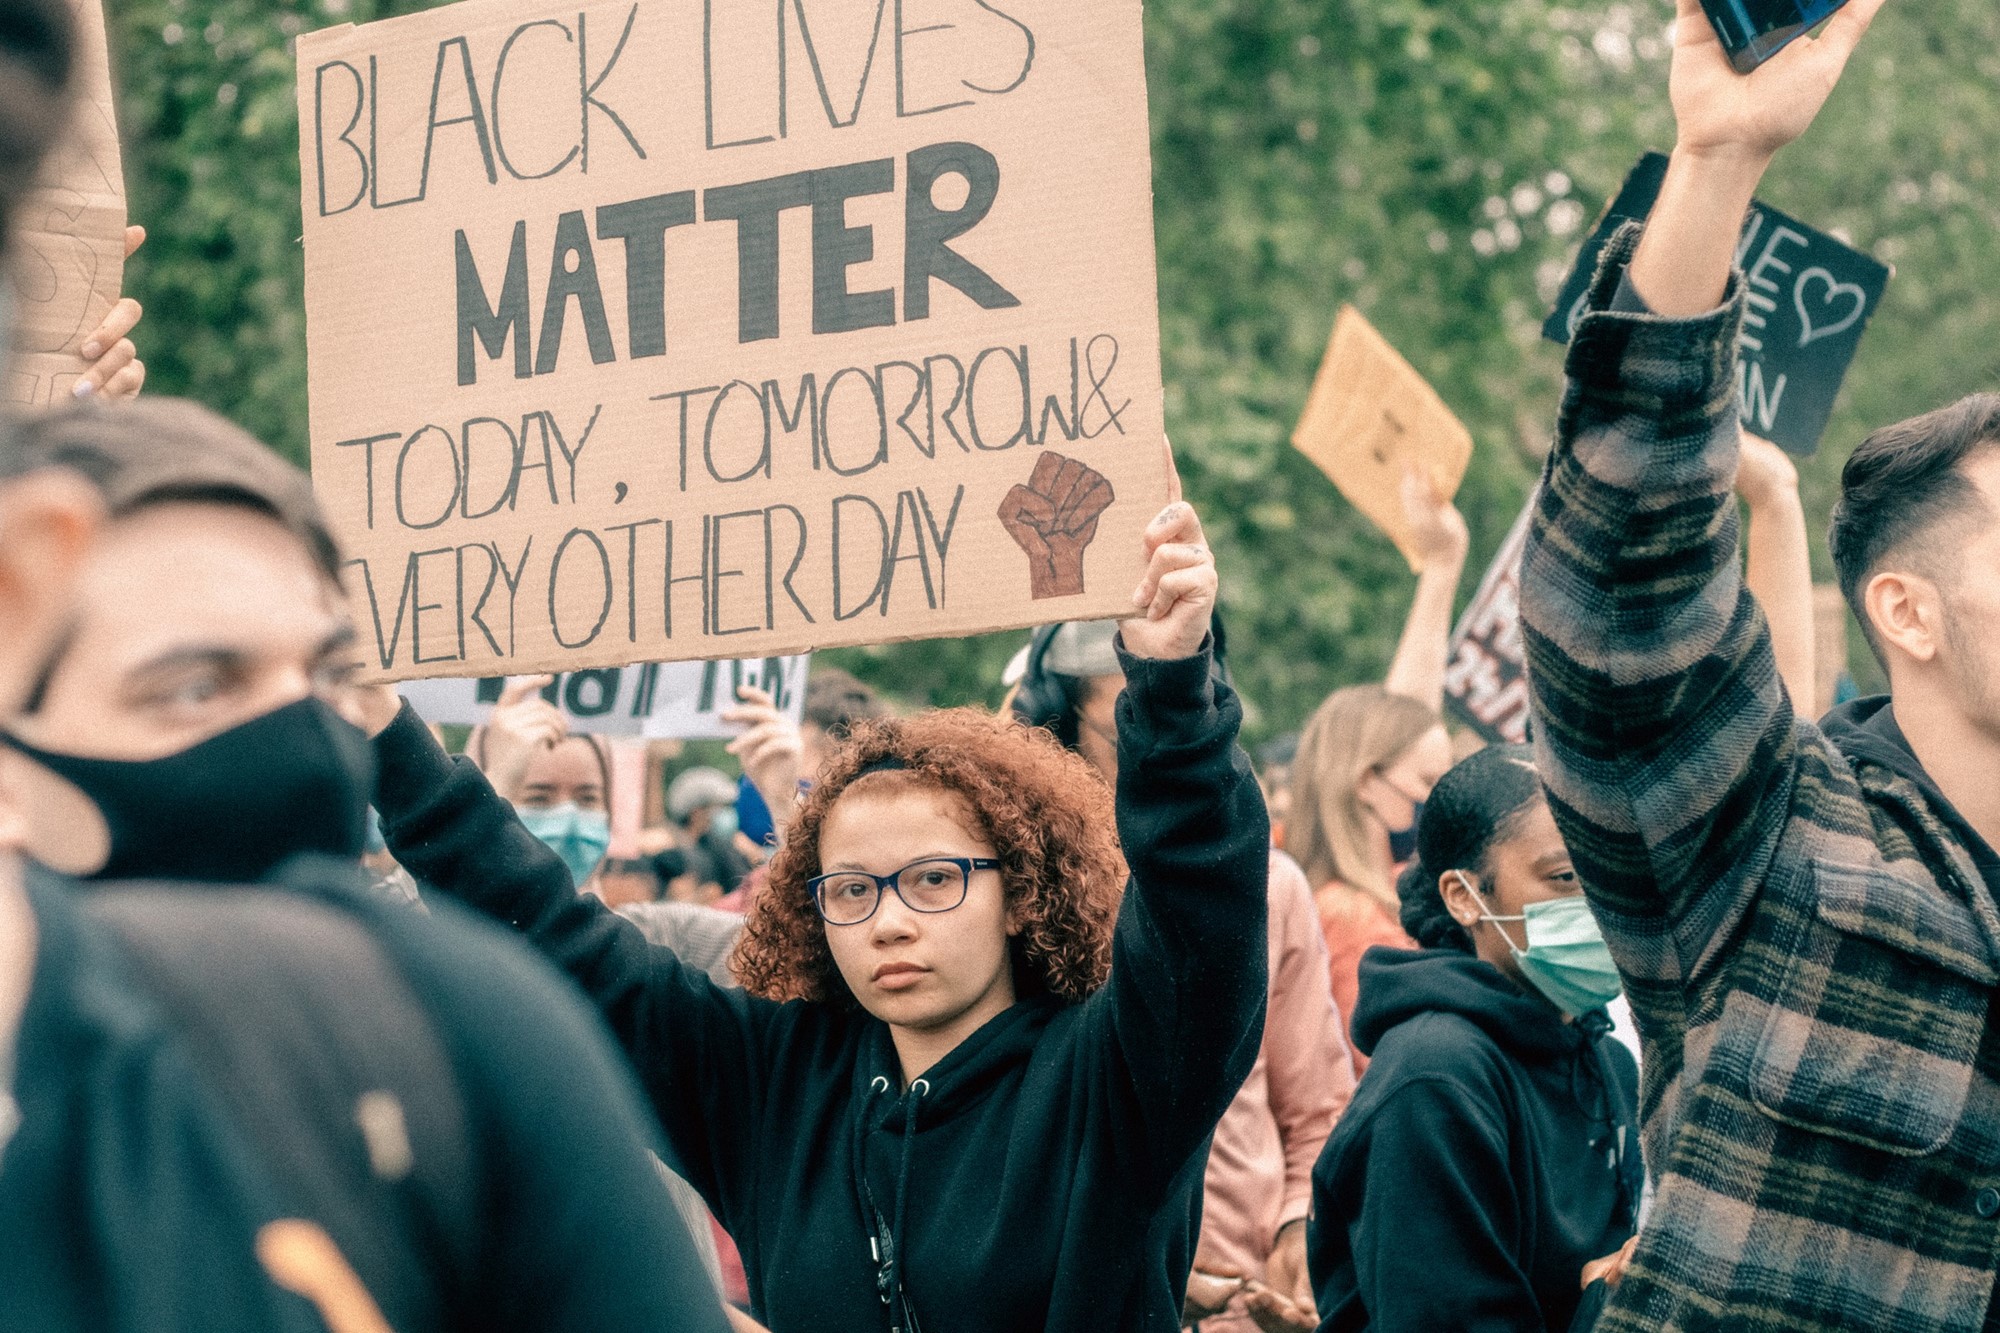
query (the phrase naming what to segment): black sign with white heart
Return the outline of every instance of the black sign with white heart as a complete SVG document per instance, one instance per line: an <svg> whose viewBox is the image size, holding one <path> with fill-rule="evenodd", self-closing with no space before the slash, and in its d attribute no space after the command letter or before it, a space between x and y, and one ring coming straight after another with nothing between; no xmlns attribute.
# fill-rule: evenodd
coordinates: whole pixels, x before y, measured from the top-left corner
<svg viewBox="0 0 2000 1333"><path fill-rule="evenodd" d="M1870 318L1877 308L1894 270L1843 242L1759 201L1753 203L1738 249L1737 262L1748 288L1737 370L1739 403L1745 428L1801 455L1814 452L1829 420L1839 390ZM1633 169L1586 243L1543 330L1550 340L1566 344L1583 316L1589 286L1605 244L1623 222L1647 217L1663 183L1668 161L1664 154L1647 153Z"/></svg>

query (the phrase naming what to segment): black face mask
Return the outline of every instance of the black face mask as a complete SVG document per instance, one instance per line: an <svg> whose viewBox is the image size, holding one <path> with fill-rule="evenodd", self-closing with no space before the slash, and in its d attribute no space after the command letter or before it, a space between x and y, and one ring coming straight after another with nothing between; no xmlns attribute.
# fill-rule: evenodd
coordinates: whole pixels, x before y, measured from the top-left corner
<svg viewBox="0 0 2000 1333"><path fill-rule="evenodd" d="M1392 861L1399 865L1410 861L1417 854L1418 829L1425 807L1425 802L1415 801L1410 825L1403 829L1387 829Z"/></svg>
<svg viewBox="0 0 2000 1333"><path fill-rule="evenodd" d="M367 737L318 698L308 698L257 717L175 754L148 761L123 761L51 753L0 731L0 740L76 786L103 814L111 836L108 860L87 879L156 879L243 884L262 880L288 857L305 852L358 858L364 845L373 775L372 751Z"/></svg>

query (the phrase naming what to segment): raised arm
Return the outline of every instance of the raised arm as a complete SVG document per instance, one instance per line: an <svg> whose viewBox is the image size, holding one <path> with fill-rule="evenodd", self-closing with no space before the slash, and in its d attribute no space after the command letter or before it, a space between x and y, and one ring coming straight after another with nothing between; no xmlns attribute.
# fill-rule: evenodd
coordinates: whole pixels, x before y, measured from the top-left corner
<svg viewBox="0 0 2000 1333"><path fill-rule="evenodd" d="M428 892L444 893L520 931L580 988L602 1017L635 1069L678 1159L674 1164L720 1213L731 1188L745 1188L743 1162L761 1110L759 1059L775 1005L714 985L591 895L578 893L562 860L527 830L472 763L446 755L414 712L405 706L375 739L378 773L376 802L389 850Z"/></svg>
<svg viewBox="0 0 2000 1333"><path fill-rule="evenodd" d="M1118 703L1117 823L1132 877L1116 923L1110 981L1088 1004L1098 1052L1097 1086L1115 1100L1114 1120L1136 1177L1164 1192L1216 1125L1256 1058L1266 991L1266 902L1270 829L1260 789L1236 740L1242 713L1233 691L1213 678L1208 633L1216 588L1214 565L1193 510L1176 500L1156 519L1146 536L1149 570L1134 600L1146 612L1122 627L1119 652L1128 683Z"/></svg>
<svg viewBox="0 0 2000 1333"><path fill-rule="evenodd" d="M1745 578L1769 625L1775 660L1795 713L1811 717L1815 711L1817 691L1815 625L1809 544L1796 467L1779 446L1745 432L1735 488L1748 507Z"/></svg>
<svg viewBox="0 0 2000 1333"><path fill-rule="evenodd" d="M1566 841L1627 977L1682 984L1718 957L1754 893L1784 817L1797 741L1765 622L1739 575L1733 489L1740 445L1734 382L1742 290L1730 267L1747 206L1773 153L1808 126L1881 0L1851 0L1816 41L1798 42L1747 78L1733 72L1697 0L1681 0L1672 78L1680 141L1642 241L1629 227L1610 245L1567 360L1570 380L1523 560L1522 612L1540 764Z"/></svg>
<svg viewBox="0 0 2000 1333"><path fill-rule="evenodd" d="M1399 643L1383 685L1389 692L1417 700L1436 712L1441 710L1451 631L1453 604L1469 548L1469 535L1463 518L1449 500L1439 496L1426 478L1412 469L1403 476L1402 500L1424 564Z"/></svg>

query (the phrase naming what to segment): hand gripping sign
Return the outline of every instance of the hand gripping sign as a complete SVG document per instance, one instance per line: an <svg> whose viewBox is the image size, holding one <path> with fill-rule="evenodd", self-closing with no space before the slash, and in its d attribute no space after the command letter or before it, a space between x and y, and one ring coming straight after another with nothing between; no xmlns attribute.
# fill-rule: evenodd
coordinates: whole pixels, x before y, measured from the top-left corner
<svg viewBox="0 0 2000 1333"><path fill-rule="evenodd" d="M298 45L313 480L352 557L347 571L371 664L383 677L520 674L702 658L764 658L825 646L981 631L1128 612L1145 525L1166 499L1147 119L1139 0L675 0L467 0L403 17L304 35Z"/></svg>

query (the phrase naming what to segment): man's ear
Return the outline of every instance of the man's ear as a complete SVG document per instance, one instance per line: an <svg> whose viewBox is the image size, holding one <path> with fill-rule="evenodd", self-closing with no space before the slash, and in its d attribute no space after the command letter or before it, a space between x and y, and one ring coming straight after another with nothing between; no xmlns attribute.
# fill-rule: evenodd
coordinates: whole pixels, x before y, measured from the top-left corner
<svg viewBox="0 0 2000 1333"><path fill-rule="evenodd" d="M71 587L103 518L99 495L84 479L59 470L43 470L0 484L0 717L16 710L70 601Z"/></svg>
<svg viewBox="0 0 2000 1333"><path fill-rule="evenodd" d="M1916 663L1933 662L1944 639L1944 607L1938 587L1931 579L1910 572L1886 571L1873 575L1863 589L1862 603L1877 637L1884 647Z"/></svg>

